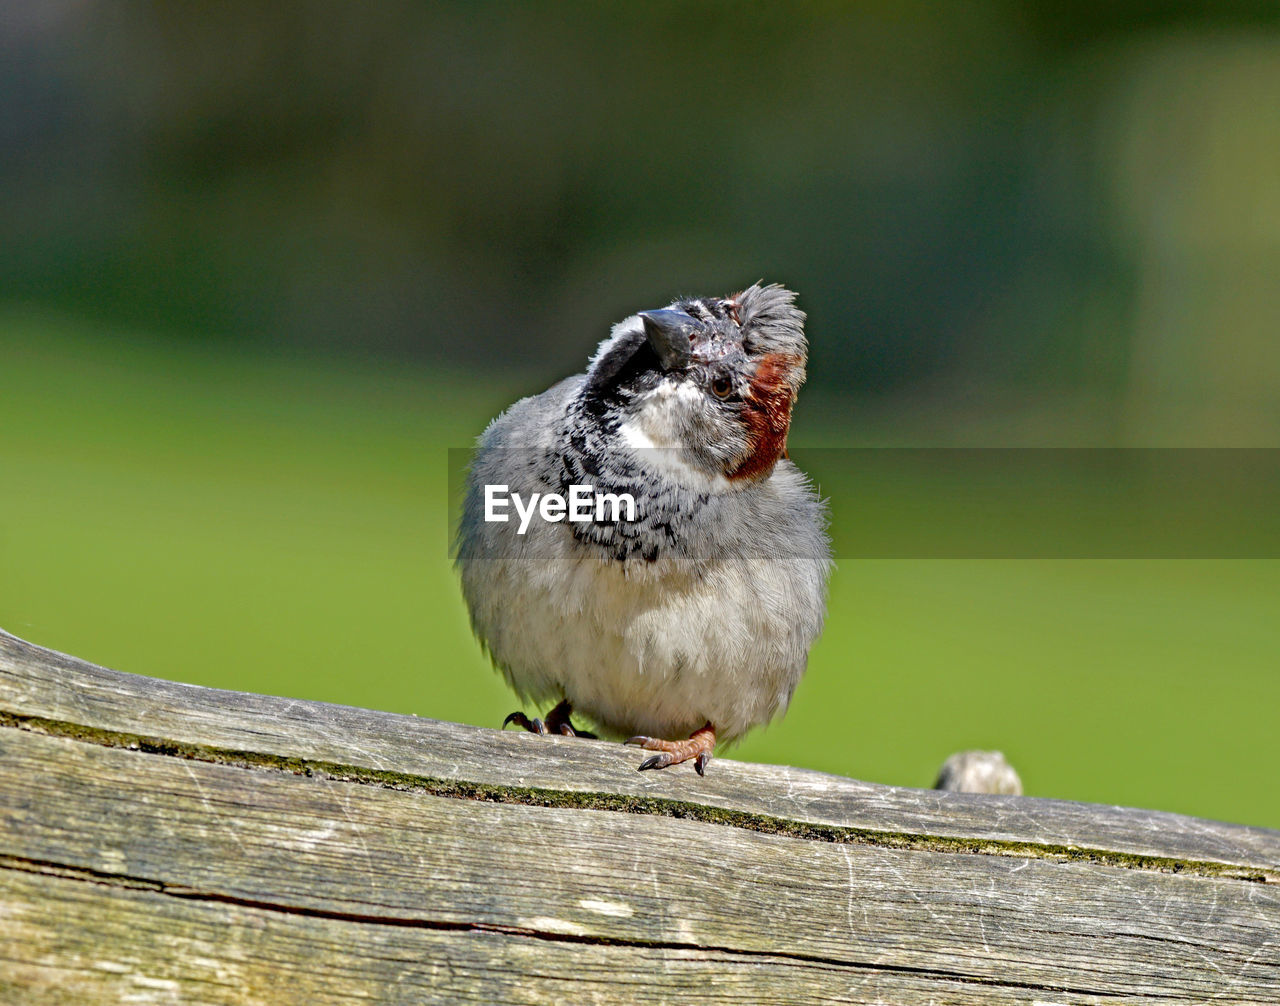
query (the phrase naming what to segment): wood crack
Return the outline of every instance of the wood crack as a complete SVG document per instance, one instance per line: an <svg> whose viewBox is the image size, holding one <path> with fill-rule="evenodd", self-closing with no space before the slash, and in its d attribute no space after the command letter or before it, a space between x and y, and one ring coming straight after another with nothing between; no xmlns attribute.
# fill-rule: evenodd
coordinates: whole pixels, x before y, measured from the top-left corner
<svg viewBox="0 0 1280 1006"><path fill-rule="evenodd" d="M353 912L284 903L170 884L159 880L0 853L0 868L63 880L145 892L188 901L226 905L253 910L357 924L475 934L494 934L561 944L588 945L646 950L698 952L740 958L781 960L836 970L910 975L935 981L1016 990L1124 999L1125 993L1054 984L995 979L953 970L854 960L790 951L757 950L683 940L656 940L563 933L518 926Z"/></svg>
<svg viewBox="0 0 1280 1006"><path fill-rule="evenodd" d="M440 797L534 806L556 807L681 818L760 833L822 842L968 855L989 855L1067 863L1082 863L1164 873L1174 873L1266 884L1280 883L1280 875L1272 871L1217 862L1117 852L1112 850L1022 841L923 834L810 823L753 812L729 809L670 798L502 785L433 777L318 760L217 747L95 727L0 709L0 726L155 756L172 757L255 770L279 772L398 790L423 792Z"/></svg>

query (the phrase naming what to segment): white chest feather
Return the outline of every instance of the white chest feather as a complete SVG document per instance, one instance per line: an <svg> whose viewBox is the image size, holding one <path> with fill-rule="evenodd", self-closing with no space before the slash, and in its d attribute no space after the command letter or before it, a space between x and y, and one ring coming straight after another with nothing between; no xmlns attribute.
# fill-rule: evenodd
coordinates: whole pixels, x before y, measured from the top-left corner
<svg viewBox="0 0 1280 1006"><path fill-rule="evenodd" d="M687 383L665 380L648 397L646 407L636 416L621 425L618 432L623 443L632 450L643 452L645 463L680 484L696 491L716 493L732 490L731 484L723 474L713 473L692 464L682 438L687 413L701 406L697 391Z"/></svg>

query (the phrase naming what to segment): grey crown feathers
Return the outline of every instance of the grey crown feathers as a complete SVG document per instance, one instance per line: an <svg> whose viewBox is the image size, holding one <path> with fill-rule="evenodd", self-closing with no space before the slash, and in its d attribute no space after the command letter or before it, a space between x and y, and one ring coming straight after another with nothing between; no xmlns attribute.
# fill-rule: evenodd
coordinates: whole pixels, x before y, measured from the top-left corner
<svg viewBox="0 0 1280 1006"><path fill-rule="evenodd" d="M731 742L786 710L823 623L830 558L824 503L785 452L793 403L806 374L807 342L794 293L777 285L756 285L730 297L687 299L627 318L602 342L586 371L509 407L481 436L471 469L455 550L473 629L510 685L526 702L555 705L545 722L516 713L507 719L539 732L575 733L568 714L575 709L604 731L658 752L640 767L655 768L693 759L701 773L716 742ZM522 536L514 523L485 521L484 486L505 485L512 494L567 494L574 484L635 498L635 520L532 521Z"/></svg>

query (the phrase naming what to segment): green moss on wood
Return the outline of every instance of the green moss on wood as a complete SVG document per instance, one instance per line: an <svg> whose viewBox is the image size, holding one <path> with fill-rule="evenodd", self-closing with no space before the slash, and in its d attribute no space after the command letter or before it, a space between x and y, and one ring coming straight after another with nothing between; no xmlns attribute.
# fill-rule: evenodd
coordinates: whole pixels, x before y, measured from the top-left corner
<svg viewBox="0 0 1280 1006"><path fill-rule="evenodd" d="M523 805L670 817L804 840L967 855L987 855L1066 862L1266 883L1280 882L1280 878L1270 873L1212 861L1191 860L1024 841L956 837L818 824L661 797L503 785L433 777L326 761L231 749L101 728L0 710L0 727L7 727L109 747L256 770L275 771L398 790L423 792L439 797Z"/></svg>

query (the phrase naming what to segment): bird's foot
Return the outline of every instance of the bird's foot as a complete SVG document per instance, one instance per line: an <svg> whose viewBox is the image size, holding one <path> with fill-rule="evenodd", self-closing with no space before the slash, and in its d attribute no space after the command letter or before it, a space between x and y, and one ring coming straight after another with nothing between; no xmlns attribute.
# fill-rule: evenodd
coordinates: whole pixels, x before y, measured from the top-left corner
<svg viewBox="0 0 1280 1006"><path fill-rule="evenodd" d="M715 731L713 725L708 723L685 740L670 741L642 736L635 736L624 742L660 752L644 760L639 767L641 771L668 767L693 759L694 767L699 775L704 775L706 766L711 759L715 741Z"/></svg>
<svg viewBox="0 0 1280 1006"><path fill-rule="evenodd" d="M548 733L596 739L596 735L590 732L577 729L570 723L571 705L566 699L557 705L546 715L545 720L537 718L530 719L524 712L516 711L506 717L502 725L503 729L512 722L530 732L541 734Z"/></svg>

